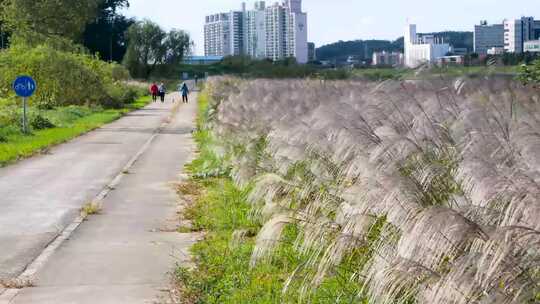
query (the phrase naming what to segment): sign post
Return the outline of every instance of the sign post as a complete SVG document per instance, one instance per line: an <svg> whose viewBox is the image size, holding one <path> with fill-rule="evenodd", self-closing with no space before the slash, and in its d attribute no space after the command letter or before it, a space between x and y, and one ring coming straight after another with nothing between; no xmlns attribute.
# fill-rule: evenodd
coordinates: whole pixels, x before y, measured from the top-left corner
<svg viewBox="0 0 540 304"><path fill-rule="evenodd" d="M16 94L23 99L23 109L22 126L23 134L27 134L28 132L27 108L28 98L33 95L37 87L36 83L31 77L27 76L20 76L13 82L13 88Z"/></svg>

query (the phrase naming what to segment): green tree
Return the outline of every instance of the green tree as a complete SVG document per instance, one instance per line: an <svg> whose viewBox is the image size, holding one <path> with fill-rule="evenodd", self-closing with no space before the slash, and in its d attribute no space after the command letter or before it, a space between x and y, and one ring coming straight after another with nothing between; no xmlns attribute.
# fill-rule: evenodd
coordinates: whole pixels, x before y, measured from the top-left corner
<svg viewBox="0 0 540 304"><path fill-rule="evenodd" d="M192 43L187 32L176 30L167 33L157 24L148 20L144 20L134 24L128 29L127 34L128 47L124 60L124 64L133 76L138 77L148 78L158 65L175 65L181 62L185 54L190 51Z"/></svg>
<svg viewBox="0 0 540 304"><path fill-rule="evenodd" d="M523 64L521 67L519 78L524 84L540 84L540 60L536 60L532 65L527 65Z"/></svg>
<svg viewBox="0 0 540 304"><path fill-rule="evenodd" d="M185 56L189 54L193 46L193 44L188 33L182 30L176 30L174 29L169 32L165 41L165 46L167 50L166 59L166 63L175 65L181 63Z"/></svg>
<svg viewBox="0 0 540 304"><path fill-rule="evenodd" d="M2 19L13 34L16 41L21 41L31 45L36 45L45 41L52 40L61 40L72 41L78 39L82 34L87 23L91 21L96 15L98 6L101 0L23 0L3 0L3 6Z"/></svg>
<svg viewBox="0 0 540 304"><path fill-rule="evenodd" d="M124 63L132 75L138 77L148 77L158 64L161 64L166 54L166 48L164 44L164 41L167 35L165 31L159 27L159 25L148 20L134 23L128 30L127 33L128 48L124 59Z"/></svg>
<svg viewBox="0 0 540 304"><path fill-rule="evenodd" d="M94 21L87 25L83 34L82 44L89 49L91 53L98 55L101 59L106 60L119 62L123 59L127 49L127 43L125 35L127 30L135 21L118 13L119 9L129 7L129 2L126 0L103 0L98 7L98 14Z"/></svg>

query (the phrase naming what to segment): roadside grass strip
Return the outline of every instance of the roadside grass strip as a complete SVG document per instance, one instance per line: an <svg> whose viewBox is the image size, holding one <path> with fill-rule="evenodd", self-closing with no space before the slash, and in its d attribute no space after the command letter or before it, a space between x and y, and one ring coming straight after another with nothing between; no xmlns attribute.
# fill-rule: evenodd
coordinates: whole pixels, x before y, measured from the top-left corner
<svg viewBox="0 0 540 304"><path fill-rule="evenodd" d="M19 132L7 135L5 141L0 143L0 166L4 166L15 161L35 155L37 153L46 153L48 148L68 141L83 134L93 130L113 121L132 111L142 108L150 102L150 97L146 96L140 98L134 103L127 105L121 109L110 109L95 111L87 111L90 113L83 113L81 117L74 118L60 113L50 113L50 116L56 118L60 126L42 130L34 130L31 135L25 135Z"/></svg>

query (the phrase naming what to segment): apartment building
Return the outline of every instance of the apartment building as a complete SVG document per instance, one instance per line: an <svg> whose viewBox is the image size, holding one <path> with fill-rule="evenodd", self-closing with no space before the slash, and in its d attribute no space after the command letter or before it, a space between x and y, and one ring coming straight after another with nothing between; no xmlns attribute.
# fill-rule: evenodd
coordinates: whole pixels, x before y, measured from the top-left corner
<svg viewBox="0 0 540 304"><path fill-rule="evenodd" d="M221 22L222 26L214 26L214 15L206 17L205 34L205 54L223 56L244 54L256 58L269 58L273 60L279 60L289 57L295 57L299 63L308 63L307 14L302 12L302 0L285 0L285 1L268 6L262 1L255 2L254 10L246 10L244 2L242 12L233 12L219 15L227 15L228 22ZM210 52L216 50L223 50L223 53L206 53L207 49ZM206 47L207 42L209 47Z"/></svg>
<svg viewBox="0 0 540 304"><path fill-rule="evenodd" d="M275 61L287 57L288 51L286 47L290 33L287 29L288 20L287 15L287 11L284 6L276 3L274 5L267 7L265 11L266 33L266 57Z"/></svg>
<svg viewBox="0 0 540 304"><path fill-rule="evenodd" d="M206 22L204 27L205 35L205 56L225 56L231 54L230 39L231 32L230 27L230 14L224 13L220 13L222 14L217 14L206 16Z"/></svg>
<svg viewBox="0 0 540 304"><path fill-rule="evenodd" d="M218 56L241 55L244 50L244 37L243 22L244 20L242 12L234 11L227 13L223 13L206 16L206 20L204 28L205 46L205 56Z"/></svg>
<svg viewBox="0 0 540 304"><path fill-rule="evenodd" d="M244 15L245 17L244 23L245 27L245 54L253 58L266 58L266 16L265 12L266 8L264 0L256 2L253 10L245 11Z"/></svg>

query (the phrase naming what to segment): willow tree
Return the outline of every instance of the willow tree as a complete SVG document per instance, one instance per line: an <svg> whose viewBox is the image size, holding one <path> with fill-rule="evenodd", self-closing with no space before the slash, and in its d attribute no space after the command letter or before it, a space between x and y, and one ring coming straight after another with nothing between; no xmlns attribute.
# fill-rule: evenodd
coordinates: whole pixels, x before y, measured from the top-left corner
<svg viewBox="0 0 540 304"><path fill-rule="evenodd" d="M155 71L158 66L164 66L167 68L173 67L181 62L185 56L189 53L193 44L188 33L181 30L172 30L168 33L161 28L158 24L148 20L144 20L133 24L127 31L128 48L123 61L125 66L130 70L132 76L147 78Z"/></svg>

